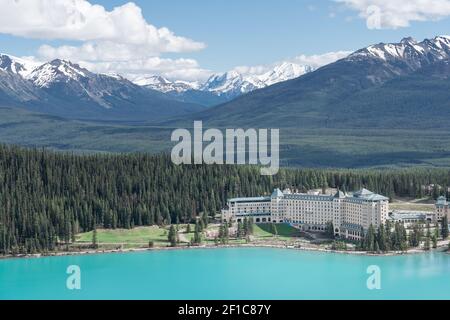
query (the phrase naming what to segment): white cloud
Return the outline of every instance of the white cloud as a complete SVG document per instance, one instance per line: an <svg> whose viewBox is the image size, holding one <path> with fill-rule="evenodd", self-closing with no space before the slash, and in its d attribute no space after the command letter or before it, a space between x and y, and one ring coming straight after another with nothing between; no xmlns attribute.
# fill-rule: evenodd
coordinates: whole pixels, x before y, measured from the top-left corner
<svg viewBox="0 0 450 320"><path fill-rule="evenodd" d="M317 69L325 65L329 64L346 57L352 52L350 51L339 51L335 52L329 52L324 54L310 55L300 55L293 58L277 62L272 64L251 66L239 66L234 68L233 70L245 76L257 76L262 75L267 72L272 70L276 67L281 65L284 63L292 63L297 64L303 66L308 66Z"/></svg>
<svg viewBox="0 0 450 320"><path fill-rule="evenodd" d="M202 68L196 60L183 58L166 58L162 55L171 52L178 53L196 51L205 48L205 44L175 34L165 27L158 28L146 21L140 8L131 2L115 8L109 11L100 5L95 5L86 0L0 0L0 33L34 39L71 41L71 45L52 46L47 44L41 45L34 60L47 61L58 58L70 60L98 73L117 73L130 78L146 75L161 75L172 80L205 81L213 72ZM335 61L349 54L345 52L334 52L321 55L302 55L289 60L291 62L316 68ZM235 70L245 75L261 75L285 61L272 64L256 66L237 66Z"/></svg>
<svg viewBox="0 0 450 320"><path fill-rule="evenodd" d="M131 2L115 8L111 11L107 11L103 6L92 4L85 0L0 0L0 33L4 33L29 38L44 39L48 40L53 39L73 40L89 42L95 50L95 44L102 44L102 42L144 47L152 53L193 51L203 49L205 45L187 38L177 36L167 28L158 28L148 23L143 16L140 7Z"/></svg>
<svg viewBox="0 0 450 320"><path fill-rule="evenodd" d="M116 73L120 74L130 79L134 79L141 76L150 75L161 75L171 80L199 81L206 80L213 72L201 68L196 60L190 59L172 59L157 57L151 57L146 59L125 61L99 62L81 61L80 65L94 72L107 74Z"/></svg>
<svg viewBox="0 0 450 320"><path fill-rule="evenodd" d="M334 0L354 10L358 11L360 17L366 20L368 29L395 29L409 26L412 21L434 21L442 19L450 15L450 0L410 0L406 1L402 0Z"/></svg>
<svg viewBox="0 0 450 320"><path fill-rule="evenodd" d="M302 65L307 65L312 67L316 69L344 58L348 56L352 52L348 51L338 51L336 52L329 52L324 54L312 55L300 55L291 60L293 62Z"/></svg>
<svg viewBox="0 0 450 320"><path fill-rule="evenodd" d="M147 22L143 16L141 8L131 2L117 7L110 11L99 5L95 5L86 0L0 0L0 33L35 39L75 41L75 45L52 46L45 44L38 49L36 60L49 61L57 58L66 59L80 64L96 72L109 73L117 73L125 75L154 73L172 77L179 76L186 80L206 77L210 72L201 68L195 60L189 59L166 59L159 57L165 53L177 53L197 51L205 48L205 44L175 34L166 27L158 28Z"/></svg>

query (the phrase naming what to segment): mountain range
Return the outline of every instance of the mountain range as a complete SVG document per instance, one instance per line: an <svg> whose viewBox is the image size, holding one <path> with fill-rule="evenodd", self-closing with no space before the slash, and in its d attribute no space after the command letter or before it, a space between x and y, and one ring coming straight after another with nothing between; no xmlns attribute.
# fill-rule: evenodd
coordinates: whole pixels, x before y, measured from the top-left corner
<svg viewBox="0 0 450 320"><path fill-rule="evenodd" d="M177 115L181 115L201 110L205 107L196 104L180 102L173 99L160 92L139 86L120 76L115 76L93 73L69 61L57 59L41 65L34 64L2 53L0 57L0 106L20 107L31 111L69 118L110 121L154 121Z"/></svg>
<svg viewBox="0 0 450 320"><path fill-rule="evenodd" d="M224 73L212 75L205 83L180 81L171 81L161 76L155 76L139 77L133 80L134 83L147 88L165 93L177 100L199 104L207 106L213 106L230 101L237 97L259 89L265 88L274 84L296 78L313 71L314 67L288 62L282 62L269 70L260 74L253 74L247 75L234 70Z"/></svg>
<svg viewBox="0 0 450 320"><path fill-rule="evenodd" d="M398 43L373 45L357 51L345 58L295 79L273 85L237 98L230 102L190 116L184 121L202 120L213 126L227 126L231 124L246 127L264 127L283 128L287 127L306 128L356 128L364 127L391 128L395 127L408 128L443 125L450 125L450 91L446 90L449 84L450 73L447 67L450 60L450 37L442 36L420 42L407 37Z"/></svg>
<svg viewBox="0 0 450 320"><path fill-rule="evenodd" d="M205 127L234 128L281 128L281 162L285 166L341 167L450 166L450 114L450 36L440 36L419 42L407 37L396 43L379 43L356 51L343 59L314 70L307 67L296 68L287 65L270 71L262 77L249 77L233 72L213 76L203 84L168 80L160 77L144 78L132 82L119 76L95 74L65 60L57 60L38 66L4 55L0 56L0 135L5 142L48 146L65 150L114 151L161 151L170 149L170 134L173 128L190 128L195 120L202 120ZM213 107L206 108L204 103L192 103L194 99L204 99L207 94ZM89 119L89 123L74 122L66 119ZM121 120L120 124L104 122L106 120ZM136 125L129 120L144 122Z"/></svg>

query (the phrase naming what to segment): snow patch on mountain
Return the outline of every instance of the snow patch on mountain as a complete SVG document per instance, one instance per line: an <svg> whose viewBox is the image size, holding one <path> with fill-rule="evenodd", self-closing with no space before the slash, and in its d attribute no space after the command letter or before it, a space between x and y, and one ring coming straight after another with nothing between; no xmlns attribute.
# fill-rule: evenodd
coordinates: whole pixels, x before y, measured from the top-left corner
<svg viewBox="0 0 450 320"><path fill-rule="evenodd" d="M39 67L39 63L38 63L20 58L10 55L0 53L0 69L6 72L10 72L21 76L25 78L35 69Z"/></svg>
<svg viewBox="0 0 450 320"><path fill-rule="evenodd" d="M37 86L42 88L46 88L50 87L53 83L57 82L61 82L78 81L82 78L87 78L91 73L87 70L82 68L78 65L72 63L68 61L56 59L37 68L30 73L26 78L30 80Z"/></svg>
<svg viewBox="0 0 450 320"><path fill-rule="evenodd" d="M303 75L314 70L312 67L299 65L294 63L284 62L261 74L257 74L245 75L235 70L224 73L212 75L205 83L181 81L172 81L160 76L145 76L133 79L135 84L165 93L183 93L192 90L207 92L220 96L224 95L233 97L272 85L276 83L293 79Z"/></svg>
<svg viewBox="0 0 450 320"><path fill-rule="evenodd" d="M174 92L180 93L185 92L191 90L199 90L200 86L199 82L175 81L171 81L161 76L144 76L137 78L133 79L133 82L138 85L141 86L165 93Z"/></svg>
<svg viewBox="0 0 450 320"><path fill-rule="evenodd" d="M347 59L352 60L356 59L375 58L385 61L402 60L411 65L422 66L427 63L430 63L450 58L450 36L439 36L432 39L426 39L422 42L418 42L410 37L402 39L400 43L382 43L359 50L349 56Z"/></svg>
<svg viewBox="0 0 450 320"><path fill-rule="evenodd" d="M309 72L313 71L313 67L299 65L294 63L287 62L283 62L272 69L262 74L244 75L234 70L223 74L214 75L208 79L201 89L205 91L213 92L219 95L228 94L243 94L281 82L290 80L301 76Z"/></svg>

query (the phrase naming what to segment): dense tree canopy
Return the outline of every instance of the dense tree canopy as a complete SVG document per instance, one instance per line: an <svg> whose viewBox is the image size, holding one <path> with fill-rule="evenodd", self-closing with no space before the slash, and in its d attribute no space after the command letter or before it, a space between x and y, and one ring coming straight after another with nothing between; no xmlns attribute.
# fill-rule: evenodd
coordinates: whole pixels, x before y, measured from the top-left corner
<svg viewBox="0 0 450 320"><path fill-rule="evenodd" d="M116 155L74 155L34 149L25 149L0 145L0 253L43 252L55 249L57 245L72 242L75 234L97 228L128 228L145 225L162 225L177 221L185 223L195 221L196 216L215 216L226 203L227 198L237 196L253 196L268 194L276 187L290 187L303 191L314 188L337 187L349 191L365 187L388 196L422 196L425 192L422 186L431 184L450 185L450 171L442 169L409 169L380 171L376 170L346 170L284 169L275 177L261 176L258 167L214 165L175 166L168 155L153 156L142 154Z"/></svg>

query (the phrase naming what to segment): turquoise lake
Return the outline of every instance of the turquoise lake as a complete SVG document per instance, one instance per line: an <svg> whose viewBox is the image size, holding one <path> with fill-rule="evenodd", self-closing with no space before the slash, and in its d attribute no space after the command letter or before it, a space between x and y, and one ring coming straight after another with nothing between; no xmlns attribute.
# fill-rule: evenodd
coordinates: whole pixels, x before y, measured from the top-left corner
<svg viewBox="0 0 450 320"><path fill-rule="evenodd" d="M234 248L230 249L165 251L113 254L107 254L29 259L0 260L0 299L222 299L444 299L450 299L450 255L441 253L383 257L372 257L297 251L293 250L257 248ZM72 264L81 268L81 290L68 290L66 286L67 275L66 270ZM377 265L381 271L381 290L367 290L367 267Z"/></svg>

